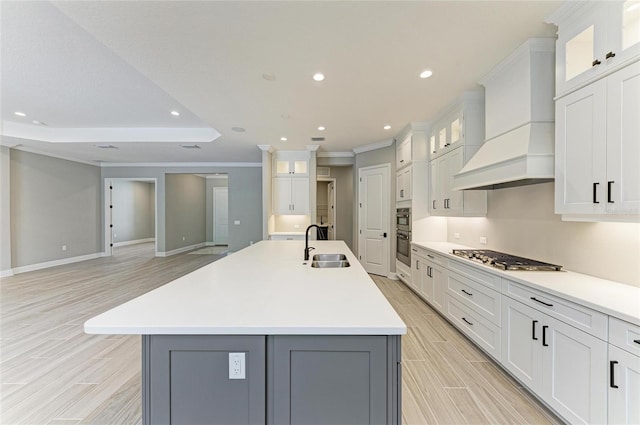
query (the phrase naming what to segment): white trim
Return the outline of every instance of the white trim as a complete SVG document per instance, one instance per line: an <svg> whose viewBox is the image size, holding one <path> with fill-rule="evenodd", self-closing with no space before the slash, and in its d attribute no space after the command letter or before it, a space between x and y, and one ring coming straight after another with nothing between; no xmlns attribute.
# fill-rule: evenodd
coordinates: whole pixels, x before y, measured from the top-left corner
<svg viewBox="0 0 640 425"><path fill-rule="evenodd" d="M266 152L272 153L274 151L273 147L269 144L264 145L258 144L260 145L257 145L260 150Z"/></svg>
<svg viewBox="0 0 640 425"><path fill-rule="evenodd" d="M222 175L206 175L205 178L208 179L224 179L228 180L228 175L226 174Z"/></svg>
<svg viewBox="0 0 640 425"><path fill-rule="evenodd" d="M107 162L100 163L100 167L192 167L222 167L235 168L262 167L262 162L178 162L138 163L130 162L132 163Z"/></svg>
<svg viewBox="0 0 640 425"><path fill-rule="evenodd" d="M40 263L24 266L16 267L12 269L13 274L18 274L62 265L78 262L99 258L103 256L102 252L96 253L56 260Z"/></svg>
<svg viewBox="0 0 640 425"><path fill-rule="evenodd" d="M541 37L537 38L530 38L522 44L514 51L486 74L478 80L478 83L486 87L487 84L497 76L502 79L501 73L518 61L528 56L533 52L555 52L556 38L554 37Z"/></svg>
<svg viewBox="0 0 640 425"><path fill-rule="evenodd" d="M205 242L204 242L196 244L176 249L169 251L161 251L157 252L156 256L162 257L166 257L178 254L196 249L201 248L205 246Z"/></svg>
<svg viewBox="0 0 640 425"><path fill-rule="evenodd" d="M226 205L227 213L227 217L228 215L229 206L228 201L228 187L213 187L212 194L212 240L216 243L216 212L215 214L216 206L216 193L219 191L223 191L227 193L227 207ZM227 244L228 246L228 241L229 223L227 225Z"/></svg>
<svg viewBox="0 0 640 425"><path fill-rule="evenodd" d="M19 144L9 148L13 149L26 152L45 156L63 160L99 167L101 166L101 163L94 161L90 161L73 158L58 154L45 152L40 150L29 147L26 147Z"/></svg>
<svg viewBox="0 0 640 425"><path fill-rule="evenodd" d="M205 242L205 246L207 247L216 246L215 242Z"/></svg>
<svg viewBox="0 0 640 425"><path fill-rule="evenodd" d="M311 152L315 152L319 149L320 145L307 145L307 150Z"/></svg>
<svg viewBox="0 0 640 425"><path fill-rule="evenodd" d="M369 144L353 148L353 153L358 154L379 149L391 146L394 142L396 140L392 138L387 140L379 142Z"/></svg>
<svg viewBox="0 0 640 425"><path fill-rule="evenodd" d="M155 238L146 238L144 239L133 240L118 242L113 244L113 247L117 247L131 245L150 242L155 242Z"/></svg>
<svg viewBox="0 0 640 425"><path fill-rule="evenodd" d="M387 277L388 278L392 280L398 280L402 281L395 272L390 272Z"/></svg>
<svg viewBox="0 0 640 425"><path fill-rule="evenodd" d="M13 270L9 269L10 270L6 270L0 271L0 278L4 278L13 276L14 274Z"/></svg>
<svg viewBox="0 0 640 425"><path fill-rule="evenodd" d="M316 156L322 158L352 158L356 155L353 151L341 152L323 152L321 151L316 153Z"/></svg>
<svg viewBox="0 0 640 425"><path fill-rule="evenodd" d="M334 215L333 230L333 234L334 240L338 240L336 236L337 232L337 177L317 177L316 180L318 182L324 182L333 183L334 188L333 193ZM316 221L317 223L317 216Z"/></svg>

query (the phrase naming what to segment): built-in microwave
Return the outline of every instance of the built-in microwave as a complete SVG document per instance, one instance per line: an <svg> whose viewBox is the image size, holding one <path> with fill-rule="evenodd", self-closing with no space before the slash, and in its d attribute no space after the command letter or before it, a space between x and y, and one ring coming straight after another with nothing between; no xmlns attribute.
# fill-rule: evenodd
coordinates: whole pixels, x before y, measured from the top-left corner
<svg viewBox="0 0 640 425"><path fill-rule="evenodd" d="M396 229L402 231L407 232L411 232L411 208L398 208L396 216Z"/></svg>
<svg viewBox="0 0 640 425"><path fill-rule="evenodd" d="M410 245L411 241L411 208L398 208L396 216L396 258L403 263L411 267L411 249Z"/></svg>

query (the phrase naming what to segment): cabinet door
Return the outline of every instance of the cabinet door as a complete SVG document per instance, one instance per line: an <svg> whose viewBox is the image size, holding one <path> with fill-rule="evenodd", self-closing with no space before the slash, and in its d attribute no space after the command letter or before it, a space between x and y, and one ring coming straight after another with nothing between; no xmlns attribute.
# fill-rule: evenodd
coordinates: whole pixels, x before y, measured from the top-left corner
<svg viewBox="0 0 640 425"><path fill-rule="evenodd" d="M606 80L601 80L556 101L556 121L555 212L561 214L581 213L596 214L605 212L607 203L606 158Z"/></svg>
<svg viewBox="0 0 640 425"><path fill-rule="evenodd" d="M616 55L610 58L611 65L622 63L640 54L640 7L637 6L637 0L629 0L625 1L616 1L609 2L609 12L607 41L608 45L606 51L614 53Z"/></svg>
<svg viewBox="0 0 640 425"><path fill-rule="evenodd" d="M464 208L463 201L463 191L457 190L451 190L453 183L453 175L457 174L462 169L464 160L463 155L463 148L452 150L448 155L449 157L449 165L448 182L447 184L449 188L449 200L447 204L449 210L449 214L454 215L461 214Z"/></svg>
<svg viewBox="0 0 640 425"><path fill-rule="evenodd" d="M424 279L424 275L423 270L425 267L425 262L424 258L417 256L412 247L411 262L411 285L415 291L419 293L423 293Z"/></svg>
<svg viewBox="0 0 640 425"><path fill-rule="evenodd" d="M446 269L443 268L431 262L427 263L430 268L430 273L432 282L433 292L432 304L441 312L444 312L445 306L445 299L447 275Z"/></svg>
<svg viewBox="0 0 640 425"><path fill-rule="evenodd" d="M397 173L397 189L396 200L407 200L411 199L412 168L411 166Z"/></svg>
<svg viewBox="0 0 640 425"><path fill-rule="evenodd" d="M431 262L421 257L420 262L420 272L422 276L422 289L421 293L426 300L431 304L433 304L434 294L434 281L432 273Z"/></svg>
<svg viewBox="0 0 640 425"><path fill-rule="evenodd" d="M448 215L448 206L450 199L451 189L450 180L450 172L449 168L450 160L450 155L448 154L437 159L438 163L437 170L437 182L438 186L437 191L438 195L437 204L441 206L441 215Z"/></svg>
<svg viewBox="0 0 640 425"><path fill-rule="evenodd" d="M640 62L637 62L607 77L607 147L606 160L607 166L606 191L608 212L620 214L640 214L640 168L637 163L640 156L640 94Z"/></svg>
<svg viewBox="0 0 640 425"><path fill-rule="evenodd" d="M508 297L502 295L502 350L501 354L502 365L534 392L540 394L542 387L542 369L541 348L542 320L543 314Z"/></svg>
<svg viewBox="0 0 640 425"><path fill-rule="evenodd" d="M387 390L395 385L388 378L388 370L394 366L387 352L387 336L292 336L284 335L271 337L273 343L269 347L270 357L269 392L268 403L272 406L267 423L280 424L371 424L396 423L389 418L391 395Z"/></svg>
<svg viewBox="0 0 640 425"><path fill-rule="evenodd" d="M613 345L609 345L609 351L610 371L608 391L608 424L640 424L640 357L636 356Z"/></svg>
<svg viewBox="0 0 640 425"><path fill-rule="evenodd" d="M440 200L440 196L439 191L440 186L438 183L439 170L438 159L430 161L429 196L429 213L432 215L441 215L442 213L443 205Z"/></svg>
<svg viewBox="0 0 640 425"><path fill-rule="evenodd" d="M292 214L309 214L309 178L291 178L291 194Z"/></svg>
<svg viewBox="0 0 640 425"><path fill-rule="evenodd" d="M273 214L292 214L291 189L291 178L273 178Z"/></svg>
<svg viewBox="0 0 640 425"><path fill-rule="evenodd" d="M607 423L607 343L573 327L550 317L546 316L542 331L543 386L542 391L543 398L550 406L571 423L584 423L588 424Z"/></svg>

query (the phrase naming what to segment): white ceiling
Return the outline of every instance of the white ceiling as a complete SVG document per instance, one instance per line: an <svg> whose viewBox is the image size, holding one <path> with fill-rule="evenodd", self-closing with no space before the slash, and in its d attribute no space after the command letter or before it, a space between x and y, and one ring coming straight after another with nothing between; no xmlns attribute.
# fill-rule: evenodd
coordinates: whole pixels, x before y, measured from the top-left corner
<svg viewBox="0 0 640 425"><path fill-rule="evenodd" d="M284 2L204 1L123 1L1 2L1 90L2 144L86 161L125 162L253 162L261 160L257 144L270 144L277 149L304 149L312 137L324 136L320 151L344 152L360 146L393 138L410 122L427 121L464 90L473 89L480 78L530 36L553 36L556 28L542 21L560 5L558 1L496 1L357 2L349 1ZM426 68L433 70L433 77L423 80L417 75ZM312 75L319 71L326 75L324 82L313 82ZM108 143L119 149L98 149L95 144ZM197 143L200 149L184 149L178 145ZM266 73L275 76L275 81L267 81L261 76ZM244 127L245 133L233 132L231 127ZM171 109L181 112L179 117L170 116ZM15 111L26 112L28 117L17 117ZM34 125L32 120L45 122L48 126ZM327 128L322 133L316 129L320 124ZM393 127L383 131L385 123Z"/></svg>

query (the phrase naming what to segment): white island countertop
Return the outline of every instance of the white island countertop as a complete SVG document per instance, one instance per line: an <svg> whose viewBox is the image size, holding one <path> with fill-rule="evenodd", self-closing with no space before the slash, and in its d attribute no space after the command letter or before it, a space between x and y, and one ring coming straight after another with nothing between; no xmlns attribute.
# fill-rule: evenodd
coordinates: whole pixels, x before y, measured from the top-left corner
<svg viewBox="0 0 640 425"><path fill-rule="evenodd" d="M343 241L309 241L316 249L310 253L344 253L352 266L345 268L321 269L311 268L311 261L303 265L304 241L262 241L201 268L152 291L88 320L84 326L86 333L107 334L202 334L267 335L287 334L302 335L398 335L406 334L406 326Z"/></svg>
<svg viewBox="0 0 640 425"><path fill-rule="evenodd" d="M506 279L526 285L550 293L636 325L640 325L640 288L633 286L566 270L559 271L506 271L459 257L452 254L452 249L474 249L469 247L451 243L435 242L422 242L416 241L412 244L441 253L450 259L474 266L481 270L486 271Z"/></svg>

